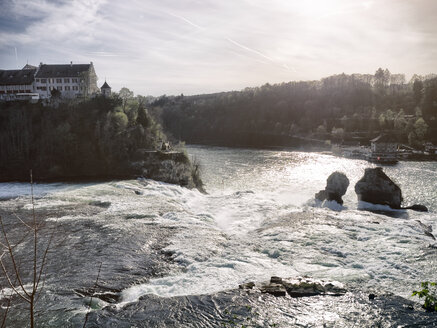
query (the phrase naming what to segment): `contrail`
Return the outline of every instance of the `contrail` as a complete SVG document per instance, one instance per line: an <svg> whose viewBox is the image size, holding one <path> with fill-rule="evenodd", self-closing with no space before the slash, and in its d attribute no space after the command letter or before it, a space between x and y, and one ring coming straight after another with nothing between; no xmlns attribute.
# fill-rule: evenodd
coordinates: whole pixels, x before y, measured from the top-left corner
<svg viewBox="0 0 437 328"><path fill-rule="evenodd" d="M295 68L290 68L288 65L279 63L274 59L256 50L246 46L230 38L224 38L228 41L240 48L255 54L262 57L273 63L281 66L282 68L296 72ZM186 18L182 16L167 12L167 14L174 17L179 19L192 26L200 30L205 30L205 28L194 23Z"/></svg>
<svg viewBox="0 0 437 328"><path fill-rule="evenodd" d="M287 70L291 70L295 72L296 72L296 69L293 67L290 68L286 63L282 64L278 62L274 59L256 50L246 46L230 38L226 38L226 40L227 40L233 44L245 50L253 53L266 59L275 64L279 65Z"/></svg>
<svg viewBox="0 0 437 328"><path fill-rule="evenodd" d="M276 61L272 58L254 49L253 49L241 44L230 38L227 38L225 39L237 46L248 51L256 54L266 59L267 59L272 62L274 62Z"/></svg>
<svg viewBox="0 0 437 328"><path fill-rule="evenodd" d="M272 62L276 62L272 58L265 55L258 51L243 45L230 38L226 38L228 41L241 48L256 54L267 59ZM177 18L182 20L190 25L191 25L199 29L204 30L204 28L194 23L182 16L177 15L172 13L167 13L170 15Z"/></svg>
<svg viewBox="0 0 437 328"><path fill-rule="evenodd" d="M204 28L196 24L182 16L177 15L172 13L167 13L170 15L184 21L185 22L192 26L197 27L195 28L203 30Z"/></svg>

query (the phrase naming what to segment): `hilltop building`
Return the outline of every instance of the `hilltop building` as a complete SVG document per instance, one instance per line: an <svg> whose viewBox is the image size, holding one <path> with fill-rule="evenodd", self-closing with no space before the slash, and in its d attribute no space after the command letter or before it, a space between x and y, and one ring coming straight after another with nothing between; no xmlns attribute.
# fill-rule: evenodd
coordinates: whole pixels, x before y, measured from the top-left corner
<svg viewBox="0 0 437 328"><path fill-rule="evenodd" d="M100 89L101 89L101 94L105 97L109 97L111 94L111 87L107 84L106 79L103 85L102 85Z"/></svg>
<svg viewBox="0 0 437 328"><path fill-rule="evenodd" d="M97 86L97 77L92 62L89 64L73 64L71 61L70 64L54 65L40 64L35 76L35 92L39 93L40 98L50 98L52 90L56 89L60 92L62 97L67 98L86 97L98 92L99 90Z"/></svg>
<svg viewBox="0 0 437 328"><path fill-rule="evenodd" d="M29 65L27 65L20 70L0 70L0 99L8 101L11 100L16 100L17 94L32 93L34 92L34 78L37 68Z"/></svg>
<svg viewBox="0 0 437 328"><path fill-rule="evenodd" d="M20 96L30 95L42 99L50 99L52 90L58 90L63 98L89 97L99 92L97 85L97 76L94 69L93 63L87 64L73 64L71 61L70 64L50 65L41 63L38 67L27 65L20 70L0 70L0 100L10 101L20 99Z"/></svg>

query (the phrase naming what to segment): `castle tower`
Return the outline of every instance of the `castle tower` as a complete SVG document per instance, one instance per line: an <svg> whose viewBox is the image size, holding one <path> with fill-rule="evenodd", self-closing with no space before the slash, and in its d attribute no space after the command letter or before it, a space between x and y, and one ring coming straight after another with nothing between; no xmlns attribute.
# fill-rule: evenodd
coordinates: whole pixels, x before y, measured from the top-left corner
<svg viewBox="0 0 437 328"><path fill-rule="evenodd" d="M111 94L111 88L107 83L105 79L105 83L101 86L100 90L101 88L101 94L105 97L109 97Z"/></svg>

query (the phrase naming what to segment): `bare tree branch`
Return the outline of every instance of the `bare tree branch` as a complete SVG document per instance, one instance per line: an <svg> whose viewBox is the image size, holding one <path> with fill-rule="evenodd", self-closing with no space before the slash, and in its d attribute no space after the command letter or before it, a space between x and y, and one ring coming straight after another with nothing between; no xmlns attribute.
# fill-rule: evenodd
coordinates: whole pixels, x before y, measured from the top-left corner
<svg viewBox="0 0 437 328"><path fill-rule="evenodd" d="M38 244L37 225L35 211L34 196L33 183L33 179L32 168L30 171L31 196L32 212L33 221L34 241L34 247L33 268L33 288L31 300L33 304L33 299L35 292L36 294L37 276L37 248Z"/></svg>
<svg viewBox="0 0 437 328"><path fill-rule="evenodd" d="M10 278L9 274L8 274L3 262L2 257L5 254L1 254L3 255L0 258L0 264L3 272L10 286L16 294L24 300L29 303L30 301L30 299L29 299L24 296L16 289L15 284L13 284ZM24 291L24 287L21 285L20 285L23 289ZM17 275L16 278L17 279L18 279ZM26 291L26 295L28 295Z"/></svg>
<svg viewBox="0 0 437 328"><path fill-rule="evenodd" d="M83 328L87 327L86 326L86 325L90 311L91 305L92 305L93 293L90 298L90 302L89 302L87 314L86 314L84 323ZM94 286L94 291L97 287L99 278L101 270L102 264L102 262L101 262L99 267L97 277Z"/></svg>
<svg viewBox="0 0 437 328"><path fill-rule="evenodd" d="M35 328L35 303L38 301L45 282L42 278L47 261L47 257L54 238L55 228L52 229L48 242L43 252L39 250L39 238L38 234L44 222L38 222L35 211L35 205L32 170L30 170L32 217L32 223L28 224L17 215L15 216L24 226L28 228L28 232L20 239L18 243L13 246L10 242L1 215L0 222L1 233L3 234L4 242L0 242L0 244L4 249L3 254L0 255L0 265L6 279L12 290L12 292L18 295L22 299L29 304L30 324L31 328ZM30 283L32 287L30 292L26 291L20 275L20 269L17 263L17 256L14 252L13 249L27 238L33 231L32 268L31 274L34 276ZM7 253L8 257L8 265L10 259L13 269L7 269L3 259ZM15 275L15 282L13 283L11 278ZM6 319L4 319L1 328L5 325ZM37 253L41 253L39 258Z"/></svg>
<svg viewBox="0 0 437 328"><path fill-rule="evenodd" d="M33 228L25 222L15 213L13 213L14 215L20 222L31 230L33 230Z"/></svg>
<svg viewBox="0 0 437 328"><path fill-rule="evenodd" d="M0 328L6 328L6 321L7 317L11 304L11 300L14 293L13 289L10 294L7 298L7 303L5 311L3 315L2 322ZM15 285L16 281L16 279L14 283Z"/></svg>
<svg viewBox="0 0 437 328"><path fill-rule="evenodd" d="M41 264L39 272L36 283L36 290L38 289L38 285L39 285L42 274L46 263L47 257L47 255L53 239L55 231L55 229L53 228L50 236L49 241L45 250L44 253Z"/></svg>
<svg viewBox="0 0 437 328"><path fill-rule="evenodd" d="M24 285L21 279L18 268L16 263L14 254L11 247L10 243L5 230L2 218L0 216L0 224L7 246L8 251L13 265L14 270L20 286L26 296L30 298L30 294L25 290ZM2 268L4 268L3 261L2 263ZM10 279L7 280L10 281Z"/></svg>

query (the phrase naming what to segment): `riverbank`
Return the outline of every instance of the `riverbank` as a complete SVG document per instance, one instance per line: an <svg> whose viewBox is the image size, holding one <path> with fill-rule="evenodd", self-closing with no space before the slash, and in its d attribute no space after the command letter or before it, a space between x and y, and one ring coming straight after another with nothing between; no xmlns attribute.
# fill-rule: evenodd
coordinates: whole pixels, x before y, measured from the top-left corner
<svg viewBox="0 0 437 328"><path fill-rule="evenodd" d="M333 145L331 149L332 153L337 156L348 158L355 159L367 160L371 154L371 150L370 147L362 146L349 146ZM399 161L431 161L429 162L437 161L437 154L433 154L422 151L416 150L414 151L398 151L396 154L396 159Z"/></svg>
<svg viewBox="0 0 437 328"><path fill-rule="evenodd" d="M367 160L367 158L371 152L369 146L342 146L338 144L325 143L324 141L315 139L309 139L300 145L298 141L293 145L286 143L270 143L257 145L249 143L249 144L244 143L208 142L200 142L190 144L196 146L225 147L236 149L272 150L277 150L307 152L315 152L329 154L336 156L353 159ZM432 162L437 161L437 154L432 154L418 150L410 153L399 152L397 157L398 161L428 161Z"/></svg>
<svg viewBox="0 0 437 328"><path fill-rule="evenodd" d="M32 170L32 178L34 182L73 182L77 183L86 182L93 182L145 178L175 184L189 188L197 188L203 191L200 173L197 166L191 163L186 153L182 151L137 150L130 160L124 163L120 166L99 171L91 170L78 175L74 170L62 172L48 168L42 170ZM25 171L23 163L20 169L14 166L4 170L0 174L0 182L30 182L30 169Z"/></svg>

